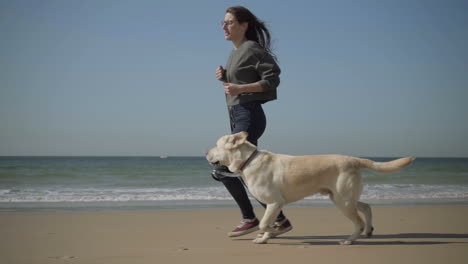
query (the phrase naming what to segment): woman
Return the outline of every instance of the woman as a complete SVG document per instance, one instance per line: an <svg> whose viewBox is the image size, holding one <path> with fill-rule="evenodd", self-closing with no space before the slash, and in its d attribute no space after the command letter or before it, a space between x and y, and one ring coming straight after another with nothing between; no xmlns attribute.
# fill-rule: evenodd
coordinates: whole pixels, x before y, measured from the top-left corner
<svg viewBox="0 0 468 264"><path fill-rule="evenodd" d="M231 41L234 47L228 59L225 70L221 65L216 70L216 78L223 82L229 114L232 134L244 131L249 132L248 141L256 145L266 126L265 115L262 108L262 104L277 98L276 89L280 81L279 77L280 69L270 51L270 34L263 22L259 20L246 7L236 6L227 9L222 23L225 39ZM243 217L241 224L227 235L231 237L241 236L258 230L259 221L256 217L242 181L240 177L222 177L232 173L225 167L216 167L212 174L213 178L220 181L224 184L239 206ZM291 224L281 212L277 218L274 226L277 231L276 236L292 229Z"/></svg>

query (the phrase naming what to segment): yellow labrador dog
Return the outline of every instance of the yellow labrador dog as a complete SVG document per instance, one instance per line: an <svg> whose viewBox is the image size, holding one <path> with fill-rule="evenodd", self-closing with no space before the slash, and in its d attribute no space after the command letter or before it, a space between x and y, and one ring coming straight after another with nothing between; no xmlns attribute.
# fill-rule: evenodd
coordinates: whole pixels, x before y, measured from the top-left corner
<svg viewBox="0 0 468 264"><path fill-rule="evenodd" d="M414 158L408 157L386 162L375 162L370 160L347 156L335 155L292 156L272 153L264 151L258 151L254 145L247 141L248 134L244 131L236 134L223 136L217 142L216 146L208 151L206 155L208 162L214 165L226 165L230 171L239 173L253 196L268 206L260 223L260 229L265 232L263 236L255 239L254 243L262 244L267 242L275 231L271 226L284 205L300 200L308 196L318 193L328 195L334 203L355 225L355 230L351 236L339 243L343 245L350 245L364 232L369 238L373 231L371 209L369 205L359 201L362 189L362 183L360 173L360 169L368 169L383 173L394 172L411 164ZM365 223L359 215L358 210L365 215Z"/></svg>

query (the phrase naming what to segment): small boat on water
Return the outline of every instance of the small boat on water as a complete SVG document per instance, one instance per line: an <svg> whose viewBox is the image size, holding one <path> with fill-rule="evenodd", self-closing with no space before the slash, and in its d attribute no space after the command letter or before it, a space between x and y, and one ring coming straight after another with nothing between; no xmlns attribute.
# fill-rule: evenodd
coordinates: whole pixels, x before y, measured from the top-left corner
<svg viewBox="0 0 468 264"><path fill-rule="evenodd" d="M160 156L161 159L167 159L169 157L167 156Z"/></svg>

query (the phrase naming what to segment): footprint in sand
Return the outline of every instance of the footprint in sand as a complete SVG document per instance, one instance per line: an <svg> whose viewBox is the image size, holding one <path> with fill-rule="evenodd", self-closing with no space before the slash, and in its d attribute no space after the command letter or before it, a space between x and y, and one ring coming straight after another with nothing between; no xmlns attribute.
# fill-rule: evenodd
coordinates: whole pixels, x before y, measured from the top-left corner
<svg viewBox="0 0 468 264"><path fill-rule="evenodd" d="M48 257L51 259L65 260L69 260L77 258L74 256L54 256L52 257Z"/></svg>
<svg viewBox="0 0 468 264"><path fill-rule="evenodd" d="M176 250L179 251L187 251L190 249L186 247L180 247Z"/></svg>

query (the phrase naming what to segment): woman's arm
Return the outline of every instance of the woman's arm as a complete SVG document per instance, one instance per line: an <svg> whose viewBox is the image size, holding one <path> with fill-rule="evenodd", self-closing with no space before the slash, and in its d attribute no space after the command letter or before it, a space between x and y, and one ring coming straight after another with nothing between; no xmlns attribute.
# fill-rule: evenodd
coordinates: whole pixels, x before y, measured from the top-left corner
<svg viewBox="0 0 468 264"><path fill-rule="evenodd" d="M228 83L224 83L224 87L225 93L229 95L234 96L238 95L242 93L257 93L262 92L265 90L264 89L260 83L261 82L254 82L256 83L244 84L243 85Z"/></svg>
<svg viewBox="0 0 468 264"><path fill-rule="evenodd" d="M247 59L243 60L243 63L254 67L256 74L259 78L257 82L250 83L246 84L240 84L228 83L224 82L225 93L231 96L236 96L242 93L260 93L269 91L274 90L279 86L280 80L279 76L281 72L281 70L272 56L262 48L253 48L246 53Z"/></svg>

